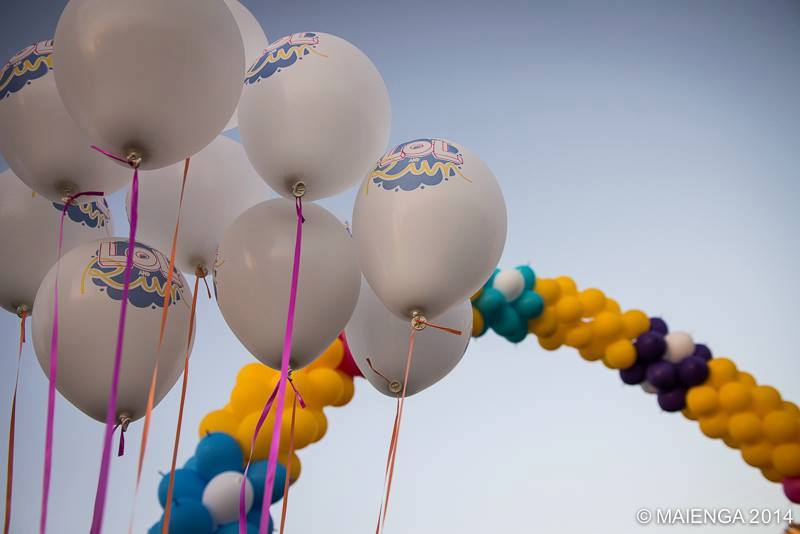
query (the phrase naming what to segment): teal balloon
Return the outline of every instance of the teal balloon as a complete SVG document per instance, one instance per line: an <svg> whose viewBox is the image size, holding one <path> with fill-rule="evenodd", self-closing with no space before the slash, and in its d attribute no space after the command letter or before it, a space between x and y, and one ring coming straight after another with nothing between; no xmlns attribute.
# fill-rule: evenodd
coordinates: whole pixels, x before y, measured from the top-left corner
<svg viewBox="0 0 800 534"><path fill-rule="evenodd" d="M522 321L514 309L510 305L506 305L498 315L496 321L492 322L491 325L492 329L498 334L504 337L507 337L518 331L520 328L524 326Z"/></svg>
<svg viewBox="0 0 800 534"><path fill-rule="evenodd" d="M535 273L531 267L527 265L515 267L522 275L525 281L525 289L531 290L535 288L536 278Z"/></svg>
<svg viewBox="0 0 800 534"><path fill-rule="evenodd" d="M500 269L496 268L490 277L484 285L484 287L491 287L495 278L500 271Z"/></svg>
<svg viewBox="0 0 800 534"><path fill-rule="evenodd" d="M239 522L237 522L221 525L215 534L239 534ZM259 534L259 524L248 521L246 524L246 534ZM269 531L271 532L271 528Z"/></svg>
<svg viewBox="0 0 800 534"><path fill-rule="evenodd" d="M544 311L544 302L540 295L533 291L524 291L516 301L512 305L519 315L523 318L527 320L537 317Z"/></svg>
<svg viewBox="0 0 800 534"><path fill-rule="evenodd" d="M228 434L218 432L208 434L198 444L195 454L197 472L204 480L211 480L214 476L227 471L242 471L244 458L238 442Z"/></svg>
<svg viewBox="0 0 800 534"><path fill-rule="evenodd" d="M247 523L256 525L257 527L260 526L261 512L260 505L259 507L253 506L248 514L247 513L246 519ZM272 517L270 515L268 525L268 532L273 532L274 528Z"/></svg>
<svg viewBox="0 0 800 534"><path fill-rule="evenodd" d="M170 519L168 534L212 534L214 525L213 519L210 513L201 502L193 500L181 500L173 504Z"/></svg>
<svg viewBox="0 0 800 534"><path fill-rule="evenodd" d="M518 343L522 341L526 338L528 333L527 328L523 327L519 328L505 338L510 342L513 343Z"/></svg>
<svg viewBox="0 0 800 534"><path fill-rule="evenodd" d="M493 323L504 307L507 304L504 296L499 290L489 287L485 287L477 299L475 299L474 303L481 313L485 322Z"/></svg>
<svg viewBox="0 0 800 534"><path fill-rule="evenodd" d="M260 510L264 494L264 490L268 461L262 460L251 464L247 473L247 477L253 485L254 491L254 500L253 509ZM286 479L286 469L282 464L278 463L276 467L275 480L271 496L271 503L275 503L283 497L284 490Z"/></svg>
<svg viewBox="0 0 800 534"><path fill-rule="evenodd" d="M206 482L194 471L189 469L184 468L175 470L173 494L173 503L179 500L187 499L201 501ZM158 489L158 499L163 508L166 503L170 477L168 473L162 477Z"/></svg>

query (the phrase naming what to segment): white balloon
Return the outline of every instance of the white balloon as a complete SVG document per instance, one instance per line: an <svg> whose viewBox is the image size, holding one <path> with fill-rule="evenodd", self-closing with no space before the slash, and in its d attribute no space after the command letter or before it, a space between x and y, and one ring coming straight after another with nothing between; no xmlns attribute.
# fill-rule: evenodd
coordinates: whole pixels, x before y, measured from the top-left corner
<svg viewBox="0 0 800 534"><path fill-rule="evenodd" d="M377 390L388 396L397 397L403 382L408 351L410 322L399 319L383 305L363 278L357 306L345 330L349 347L361 372ZM412 365L406 390L407 396L420 392L443 378L461 361L469 342L472 328L472 308L469 301L465 300L431 321L436 324L457 329L462 334L456 335L428 327L416 334Z"/></svg>
<svg viewBox="0 0 800 534"><path fill-rule="evenodd" d="M0 276L0 306L14 314L23 306L28 313L32 310L37 291L44 277L57 260L57 245L63 204L52 202L35 193L17 178L11 170L0 173L0 250L7 254ZM64 219L63 251L68 251L78 245L103 237L107 237L113 233L110 213L105 198L90 203L70 206Z"/></svg>
<svg viewBox="0 0 800 534"><path fill-rule="evenodd" d="M240 490L244 475L236 471L226 471L217 475L209 481L203 492L202 503L209 511L216 524L226 524L237 520L239 516ZM254 491L251 481L245 479L245 508L248 513L252 506L254 498Z"/></svg>
<svg viewBox="0 0 800 534"><path fill-rule="evenodd" d="M235 18L241 34L244 46L245 56L245 69L247 69L261 56L269 45L268 40L259 22L249 10L237 0L225 0L226 4ZM238 106L224 129L225 130L235 129L238 125Z"/></svg>
<svg viewBox="0 0 800 534"><path fill-rule="evenodd" d="M506 269L500 271L495 277L493 281L492 286L503 294L508 302L513 302L521 295L525 288L525 280L521 272L517 269Z"/></svg>
<svg viewBox="0 0 800 534"><path fill-rule="evenodd" d="M33 190L51 200L61 202L64 197L80 192L99 191L109 194L123 187L130 179L130 172L112 162L91 148L91 142L70 117L58 93L52 68L53 58L53 41L49 40L26 47L9 60L0 74L0 151L15 174Z"/></svg>
<svg viewBox="0 0 800 534"><path fill-rule="evenodd" d="M336 36L315 32L305 32L291 35L273 42L259 60L252 65L247 73L239 109L239 124L241 137L249 158L263 179L282 196L293 198L292 188L298 181L306 185L306 200L314 200L336 194L354 185L366 175L385 149L388 139L391 117L388 93L380 74L366 55L350 43Z"/></svg>
<svg viewBox="0 0 800 534"><path fill-rule="evenodd" d="M419 311L428 317L435 317L475 293L491 275L500 258L506 239L506 208L501 190L492 172L474 153L449 141L427 138L399 145L384 156L359 190L353 214L353 234L356 241L362 272L384 305L401 318L409 319L412 311Z"/></svg>
<svg viewBox="0 0 800 534"><path fill-rule="evenodd" d="M59 321L57 389L74 405L94 419L105 423L108 398L113 371L127 239L108 238L80 245L62 257L59 270ZM163 307L163 290L166 284L168 260L162 253L138 242L134 252L134 265L131 275L116 416L126 415L134 421L144 415L152 372L156 360L158 339ZM159 359L159 373L155 393L155 404L163 398L175 383L182 371L189 328L191 293L183 276L175 271L170 309ZM42 369L49 376L54 287L57 266L53 266L39 288L34 305L32 328L35 351Z"/></svg>
<svg viewBox="0 0 800 534"><path fill-rule="evenodd" d="M143 157L141 169L162 168L192 155L202 149L220 133L235 109L241 93L245 61L241 35L231 11L218 0L70 0L62 14L56 30L55 73L58 90L68 111L93 142L109 152L125 157L133 150Z"/></svg>
<svg viewBox="0 0 800 534"><path fill-rule="evenodd" d="M255 357L272 368L280 369L295 244L296 215L294 202L280 198L266 201L247 210L227 229L220 245L214 271L214 281L219 307L227 323L241 342ZM360 277L353 243L344 227L330 212L312 202L303 205L304 217L299 280L291 358L291 368L298 369L310 363L330 345L348 322L358 299Z"/></svg>
<svg viewBox="0 0 800 534"><path fill-rule="evenodd" d="M695 345L691 335L685 332L670 332L665 336L666 348L664 359L673 363L678 363L694 353Z"/></svg>
<svg viewBox="0 0 800 534"><path fill-rule="evenodd" d="M641 383L641 387L646 393L651 394L657 394L658 392L658 388L657 388L647 381L645 381Z"/></svg>
<svg viewBox="0 0 800 534"><path fill-rule="evenodd" d="M210 272L213 266L217 248L226 228L246 209L266 199L268 194L268 188L252 168L241 145L227 137L219 136L207 147L191 158L181 215L180 229L176 252L176 264L182 271L194 274L199 265ZM155 171L145 171L140 174L138 236L144 241L150 243L160 250L170 251L175 224L177 218L183 162ZM129 208L129 197L125 206Z"/></svg>

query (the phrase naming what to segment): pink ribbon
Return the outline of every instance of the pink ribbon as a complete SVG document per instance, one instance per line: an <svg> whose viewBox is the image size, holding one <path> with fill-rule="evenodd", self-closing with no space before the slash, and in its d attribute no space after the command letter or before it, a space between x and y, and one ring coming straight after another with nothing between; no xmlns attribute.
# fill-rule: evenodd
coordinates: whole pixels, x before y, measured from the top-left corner
<svg viewBox="0 0 800 534"><path fill-rule="evenodd" d="M123 282L120 313L112 379L107 408L106 425L100 471L94 506L92 524L89 534L97 534L101 532L110 471L110 462L113 428L115 423L120 370L125 328L125 324L135 241L138 218L138 166L118 156L109 153L93 145L92 148L117 161L130 165L134 168L130 197L130 227Z"/></svg>
<svg viewBox="0 0 800 534"><path fill-rule="evenodd" d="M58 285L60 262L63 244L63 234L65 217L68 210L75 200L84 196L103 196L104 192L83 192L71 196L64 202L61 215L57 248L57 258L54 288L53 324L50 348L50 360L47 413L43 480L42 503L40 522L40 533L45 534L48 512L49 492L51 479L53 444L55 401L58 363L58 337L59 333L58 326L59 319L58 310Z"/></svg>

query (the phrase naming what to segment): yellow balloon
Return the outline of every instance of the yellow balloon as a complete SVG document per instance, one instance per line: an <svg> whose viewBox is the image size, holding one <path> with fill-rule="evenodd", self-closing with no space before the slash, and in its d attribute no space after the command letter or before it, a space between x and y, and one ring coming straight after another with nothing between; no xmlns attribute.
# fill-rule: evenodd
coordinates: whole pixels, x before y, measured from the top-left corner
<svg viewBox="0 0 800 534"><path fill-rule="evenodd" d="M344 406L350 402L354 396L355 391L354 380L352 377L341 371L337 371L342 381L342 393L333 406L338 407Z"/></svg>
<svg viewBox="0 0 800 534"><path fill-rule="evenodd" d="M714 358L708 362L709 372L709 377L706 382L718 389L727 383L737 379L738 371L734 363L730 360L726 358Z"/></svg>
<svg viewBox="0 0 800 534"><path fill-rule="evenodd" d="M604 294L601 290L594 288L590 288L581 292L579 296L583 309L584 317L592 317L596 315L605 308L606 298Z"/></svg>
<svg viewBox="0 0 800 534"><path fill-rule="evenodd" d="M739 372L738 377L738 381L748 386L753 387L757 385L755 378L749 373L745 372Z"/></svg>
<svg viewBox="0 0 800 534"><path fill-rule="evenodd" d="M327 418L324 413L321 409L317 410L308 408L307 410L315 417L317 425L317 434L312 442L317 442L321 440L327 432L328 425Z"/></svg>
<svg viewBox="0 0 800 534"><path fill-rule="evenodd" d="M781 473L774 468L769 467L761 470L764 477L769 481L777 483L781 483L784 477Z"/></svg>
<svg viewBox="0 0 800 534"><path fill-rule="evenodd" d="M741 445L741 443L737 440L728 434L724 437L722 439L726 446L733 449L739 449Z"/></svg>
<svg viewBox="0 0 800 534"><path fill-rule="evenodd" d="M720 406L729 413L736 413L747 409L751 402L751 388L743 383L737 381L727 383L719 389L719 398Z"/></svg>
<svg viewBox="0 0 800 534"><path fill-rule="evenodd" d="M728 432L730 436L738 442L743 444L756 443L761 437L761 421L755 413L748 411L733 415L728 422Z"/></svg>
<svg viewBox="0 0 800 534"><path fill-rule="evenodd" d="M581 357L588 361L595 361L603 358L605 354L605 349L608 343L604 340L595 338L590 344L579 351Z"/></svg>
<svg viewBox="0 0 800 534"><path fill-rule="evenodd" d="M636 352L632 342L627 339L620 339L608 345L603 360L607 367L614 369L626 369L632 366L636 360Z"/></svg>
<svg viewBox="0 0 800 534"><path fill-rule="evenodd" d="M784 405L779 392L773 386L760 385L751 389L752 404L752 408L760 417L764 417L770 412L781 409Z"/></svg>
<svg viewBox="0 0 800 534"><path fill-rule="evenodd" d="M633 339L648 330L650 326L650 321L648 316L643 311L637 310L629 310L622 315L623 331L626 337Z"/></svg>
<svg viewBox="0 0 800 534"><path fill-rule="evenodd" d="M314 441L319 431L316 417L312 414L310 410L303 409L297 404L295 415L294 444L294 449L299 450L305 447ZM291 425L292 407L288 406L284 410L281 426L280 450L288 450L291 436Z"/></svg>
<svg viewBox="0 0 800 534"><path fill-rule="evenodd" d="M773 448L771 444L765 441L761 441L754 444L744 445L741 448L741 454L745 462L754 467L762 468L771 466L772 460L771 460Z"/></svg>
<svg viewBox="0 0 800 534"><path fill-rule="evenodd" d="M259 363L249 363L242 367L237 374L237 382L251 382L268 383L273 376L277 374L277 372L263 364Z"/></svg>
<svg viewBox="0 0 800 534"><path fill-rule="evenodd" d="M308 371L308 379L315 396L320 400L323 406L329 406L335 404L343 394L344 387L342 377L333 369L319 368Z"/></svg>
<svg viewBox="0 0 800 534"><path fill-rule="evenodd" d="M724 412L720 412L713 415L698 418L701 431L708 437L716 439L727 437L728 417Z"/></svg>
<svg viewBox="0 0 800 534"><path fill-rule="evenodd" d="M568 328L565 337L565 344L571 347L580 349L588 346L592 342L593 336L593 332L591 326L585 323L579 323Z"/></svg>
<svg viewBox="0 0 800 534"><path fill-rule="evenodd" d="M622 323L621 316L617 313L609 311L603 311L596 316L591 324L595 335L602 338L611 338L617 336L620 332L622 328Z"/></svg>
<svg viewBox="0 0 800 534"><path fill-rule="evenodd" d="M768 440L776 444L786 443L796 441L800 435L800 425L797 416L788 411L783 409L770 412L763 418L763 431Z"/></svg>
<svg viewBox="0 0 800 534"><path fill-rule="evenodd" d="M241 419L229 411L224 410L216 410L209 413L203 418L199 426L199 434L201 438L210 433L221 432L228 434L235 437Z"/></svg>
<svg viewBox="0 0 800 534"><path fill-rule="evenodd" d="M252 441L256 426L261 414L261 409L257 412L252 412L243 418L236 432L235 437L241 448L246 458L248 457ZM262 460L267 458L271 444L272 432L274 425L274 412L271 412L267 417L258 434L255 445L253 456L253 460Z"/></svg>
<svg viewBox="0 0 800 534"><path fill-rule="evenodd" d="M536 283L536 291L542 298L545 304L549 306L555 303L559 299L561 292L559 285L555 280L549 279L538 279Z"/></svg>
<svg viewBox="0 0 800 534"><path fill-rule="evenodd" d="M310 407L318 409L325 405L310 377L311 367L292 372L292 380L295 387L306 404ZM287 392L292 391L292 400L294 397L294 389L289 386ZM291 406L290 400L285 406Z"/></svg>
<svg viewBox="0 0 800 534"><path fill-rule="evenodd" d="M690 410L699 417L708 416L713 414L717 411L719 406L718 395L715 389L710 386L703 385L689 389L687 396L687 405Z"/></svg>
<svg viewBox="0 0 800 534"><path fill-rule="evenodd" d="M312 368L328 368L335 369L340 365L344 355L344 349L343 344L340 339L336 338L326 349L322 354L307 367Z"/></svg>
<svg viewBox="0 0 800 534"><path fill-rule="evenodd" d="M559 276L556 281L561 291L561 295L573 295L577 294L577 288L576 284L572 278L565 276Z"/></svg>
<svg viewBox="0 0 800 534"><path fill-rule="evenodd" d="M241 416L243 416L255 411L261 411L273 390L277 382L270 384L266 384L259 381L248 381L237 382L232 391L230 397L230 405L235 412Z"/></svg>
<svg viewBox="0 0 800 534"><path fill-rule="evenodd" d="M481 288L474 294L470 297L470 301L473 302L478 298L479 298L483 291L483 288Z"/></svg>
<svg viewBox="0 0 800 534"><path fill-rule="evenodd" d="M617 301L613 299L607 298L604 307L604 311L612 313L616 315L621 315L621 308Z"/></svg>
<svg viewBox="0 0 800 534"><path fill-rule="evenodd" d="M553 351L558 349L564 344L566 333L566 328L562 325L559 324L555 332L549 336L539 336L538 340L541 347L549 351Z"/></svg>
<svg viewBox="0 0 800 534"><path fill-rule="evenodd" d="M775 447L772 452L772 463L776 471L785 477L795 477L800 476L800 443L785 443Z"/></svg>
<svg viewBox="0 0 800 534"><path fill-rule="evenodd" d="M294 483L299 477L301 473L301 463L296 453L292 453L291 457L288 456L288 450L279 452L278 457L278 461L288 469L290 469L289 479Z"/></svg>
<svg viewBox="0 0 800 534"><path fill-rule="evenodd" d="M681 411L684 416L688 419L693 421L697 421L697 417L688 406Z"/></svg>
<svg viewBox="0 0 800 534"><path fill-rule="evenodd" d="M795 415L796 417L800 418L800 409L795 403L788 401L784 401L783 404L784 410Z"/></svg>
<svg viewBox="0 0 800 534"><path fill-rule="evenodd" d="M578 297L571 295L562 297L556 304L555 307L556 315L559 321L563 323L574 323L580 319L583 311L582 306Z"/></svg>
<svg viewBox="0 0 800 534"><path fill-rule="evenodd" d="M529 320L528 325L529 331L539 337L545 337L553 335L556 331L559 325L555 311L552 307L546 307L539 317Z"/></svg>
<svg viewBox="0 0 800 534"><path fill-rule="evenodd" d="M473 318L472 331L472 337L476 337L483 331L484 327L484 320L482 315L478 309L473 306L472 309Z"/></svg>

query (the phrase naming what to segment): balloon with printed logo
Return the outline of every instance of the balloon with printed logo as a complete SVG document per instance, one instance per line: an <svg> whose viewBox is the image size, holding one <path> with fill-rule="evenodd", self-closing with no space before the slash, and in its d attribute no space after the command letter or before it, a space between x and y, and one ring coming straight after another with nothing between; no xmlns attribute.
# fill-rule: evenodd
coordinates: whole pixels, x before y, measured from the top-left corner
<svg viewBox="0 0 800 534"><path fill-rule="evenodd" d="M357 306L345 330L348 342L354 358L364 376L378 391L394 398L401 392L406 364L410 327L409 322L398 318L384 306L363 278ZM429 327L416 333L413 360L405 395L412 395L429 387L445 377L461 360L470 340L472 325L472 307L469 301L465 300L438 316L430 318L430 322L459 330L459 336Z"/></svg>
<svg viewBox="0 0 800 534"><path fill-rule="evenodd" d="M333 35L316 32L301 32L276 40L248 70L239 109L239 125L242 141L253 165L265 181L282 196L291 198L296 184L301 181L305 186L305 199L313 200L333 195L353 186L366 175L385 149L388 141L391 113L388 93L380 73L366 55L350 43Z"/></svg>
<svg viewBox="0 0 800 534"><path fill-rule="evenodd" d="M58 277L59 324L57 388L71 403L94 419L105 422L114 361L114 353L128 242L125 238L107 238L77 246L62 257ZM141 243L135 243L117 403L118 417L126 416L133 420L144 416L152 370L158 354L160 369L155 390L155 404L159 402L176 382L183 368L192 295L183 276L176 270L168 303L170 310L160 351L156 350L163 308L169 261L160 251ZM34 305L32 328L33 343L40 364L45 373L49 373L56 270L55 265L47 274L38 291Z"/></svg>
<svg viewBox="0 0 800 534"><path fill-rule="evenodd" d="M190 163L190 172L181 212L180 231L176 252L176 264L180 270L194 274L199 266L210 273L213 267L216 251L225 229L246 209L266 199L268 194L268 188L252 168L240 144L226 137L219 136L208 146L193 156ZM138 236L160 250L171 251L172 236L178 213L177 199L180 193L183 162L162 169L142 172L140 176L139 193L139 215Z"/></svg>
<svg viewBox="0 0 800 534"><path fill-rule="evenodd" d="M490 169L471 151L450 141L433 138L421 138L397 146L387 152L365 180L357 195L353 218L353 231L363 274L384 305L401 318L408 319L415 310L428 317L437 316L479 290L493 272L504 248L507 225L506 207L500 187Z"/></svg>
<svg viewBox="0 0 800 534"><path fill-rule="evenodd" d="M55 40L58 44L54 59L54 71L59 92L69 113L94 144L121 157L136 153L142 157L141 169L155 169L165 167L197 153L217 136L229 120L239 101L245 69L245 57L241 34L234 17L223 1L215 0L69 0L57 25Z"/></svg>
<svg viewBox="0 0 800 534"><path fill-rule="evenodd" d="M245 57L245 71L261 56L269 45L267 37L261 25L251 12L238 0L224 0L233 15L241 34L244 47ZM238 127L238 107L236 108L224 130L229 130Z"/></svg>
<svg viewBox="0 0 800 534"><path fill-rule="evenodd" d="M47 40L26 47L10 58L0 72L0 151L14 173L34 191L54 202L61 202L68 197L79 192L97 191L109 194L123 187L130 178L129 172L96 153L90 146L91 142L69 115L57 91L53 67L53 40ZM92 199L80 199L82 204Z"/></svg>
<svg viewBox="0 0 800 534"><path fill-rule="evenodd" d="M213 275L219 307L228 325L246 348L262 362L275 369L279 369L285 332L296 231L296 208L293 202L280 198L260 203L244 212L226 231L220 245ZM309 364L334 341L349 319L358 299L360 277L353 241L340 221L328 211L312 202L303 205L302 246L291 358L292 369L299 369Z"/></svg>
<svg viewBox="0 0 800 534"><path fill-rule="evenodd" d="M57 261L57 244L63 204L49 200L34 192L16 177L11 170L0 173L0 247L9 257L0 273L0 307L14 313L32 310L37 290L48 271ZM67 251L80 244L110 236L113 232L109 208L104 197L90 203L69 205L64 220L63 250Z"/></svg>

